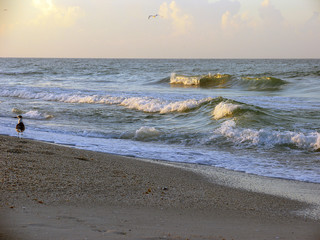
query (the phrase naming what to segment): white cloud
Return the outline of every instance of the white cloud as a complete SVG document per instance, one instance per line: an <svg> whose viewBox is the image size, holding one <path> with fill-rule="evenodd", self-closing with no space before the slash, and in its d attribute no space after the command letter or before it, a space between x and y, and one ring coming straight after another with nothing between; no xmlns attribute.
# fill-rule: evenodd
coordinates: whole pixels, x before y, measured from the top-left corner
<svg viewBox="0 0 320 240"><path fill-rule="evenodd" d="M270 2L270 0L264 0L261 4L261 6L259 10L259 14L265 25L274 26L278 26L278 25L283 23L284 21L284 19L280 11L273 6Z"/></svg>
<svg viewBox="0 0 320 240"><path fill-rule="evenodd" d="M30 23L32 25L36 25L43 26L47 25L65 27L69 27L73 26L76 20L80 17L84 15L84 11L78 6L58 6L54 4L53 0L33 0L33 6L40 12L37 16L37 17L31 20Z"/></svg>
<svg viewBox="0 0 320 240"><path fill-rule="evenodd" d="M304 24L304 28L303 30L305 31L312 32L316 30L320 31L320 13L318 12L314 12L311 18Z"/></svg>
<svg viewBox="0 0 320 240"><path fill-rule="evenodd" d="M239 1L223 0L219 0L221 1L216 1L212 3L211 4L212 8L212 12L213 14L217 14L219 15L224 13L227 11L228 11L233 15L237 14L239 12L241 5ZM210 4L210 1L209 2Z"/></svg>
<svg viewBox="0 0 320 240"><path fill-rule="evenodd" d="M181 35L185 34L191 29L193 22L193 18L192 16L182 12L182 11L177 5L175 1L173 1L169 4L166 2L162 3L159 10L159 15L165 19L170 20L172 24L174 30L174 34L177 35Z"/></svg>
<svg viewBox="0 0 320 240"><path fill-rule="evenodd" d="M247 12L242 12L238 11L238 12L233 11L233 14L230 10L225 11L221 18L221 27L224 32L229 34L234 34L241 31L243 32L256 31L264 34L270 31L275 32L288 26L284 25L285 21L280 11L273 6L269 0L262 0L259 10L259 17L254 17Z"/></svg>
<svg viewBox="0 0 320 240"><path fill-rule="evenodd" d="M229 32L230 33L235 32L242 31L249 28L255 28L256 24L249 16L247 13L241 13L233 15L228 11L227 11L222 15L221 20L221 28L225 31Z"/></svg>
<svg viewBox="0 0 320 240"><path fill-rule="evenodd" d="M268 7L270 5L270 1L268 0L264 0L261 4L262 7Z"/></svg>

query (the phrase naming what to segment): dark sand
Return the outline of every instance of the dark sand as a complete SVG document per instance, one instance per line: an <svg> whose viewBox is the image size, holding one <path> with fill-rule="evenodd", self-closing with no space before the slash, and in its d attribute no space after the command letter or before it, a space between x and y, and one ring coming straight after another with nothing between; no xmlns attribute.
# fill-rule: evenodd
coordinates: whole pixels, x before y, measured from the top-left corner
<svg viewBox="0 0 320 240"><path fill-rule="evenodd" d="M208 171L201 167L196 171L190 171L190 165L163 163L82 150L29 140L5 136L0 136L0 239L21 239L25 240L42 239L227 239L241 239L245 240L256 239L279 239L320 240L320 226L319 207L314 199L320 199L320 184L302 183L291 181L271 179L212 168ZM277 184L276 190L271 189Z"/></svg>

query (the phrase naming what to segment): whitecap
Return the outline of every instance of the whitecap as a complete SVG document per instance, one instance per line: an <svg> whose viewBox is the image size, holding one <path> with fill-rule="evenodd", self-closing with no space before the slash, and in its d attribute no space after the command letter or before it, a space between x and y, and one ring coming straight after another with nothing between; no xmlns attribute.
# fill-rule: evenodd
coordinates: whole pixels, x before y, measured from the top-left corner
<svg viewBox="0 0 320 240"><path fill-rule="evenodd" d="M35 110L30 110L32 111L29 111L23 114L25 118L34 119L42 120L44 119L48 119L53 117L53 115L52 115L41 113Z"/></svg>
<svg viewBox="0 0 320 240"><path fill-rule="evenodd" d="M152 113L158 113L156 112L163 114L173 112L182 112L193 109L199 106L204 103L209 102L213 99L211 98L207 98L199 100L191 99L183 101L170 102L152 98L134 97L130 97L125 99L119 104L121 105L129 108Z"/></svg>
<svg viewBox="0 0 320 240"><path fill-rule="evenodd" d="M28 99L39 99L47 101L53 101L69 103L80 103L97 104L118 105L126 107L131 109L135 109L140 111L152 113L156 113L183 112L197 107L206 102L210 102L213 98L206 98L198 100L192 99L181 101L171 101L163 100L155 98L147 97L129 97L104 95L90 95L72 94L68 94L60 93L62 94L44 93L36 93L23 90L16 90L12 91L4 90L0 92L0 96L11 97L16 97Z"/></svg>
<svg viewBox="0 0 320 240"><path fill-rule="evenodd" d="M172 73L170 79L170 83L173 84L182 84L187 86L198 85L200 84L200 81L203 76L191 76L177 75L176 73Z"/></svg>
<svg viewBox="0 0 320 240"><path fill-rule="evenodd" d="M14 108L10 111L12 111L12 113L18 114L22 114L23 112L23 111L17 108Z"/></svg>
<svg viewBox="0 0 320 240"><path fill-rule="evenodd" d="M218 133L232 141L236 144L247 144L255 146L261 146L265 147L270 148L274 147L278 145L293 145L301 149L312 150L318 150L320 147L320 134L317 132L311 132L307 133L288 131L278 131L266 129L262 129L258 130L246 128L237 128L234 120L228 120L223 123L219 128L215 130L215 133Z"/></svg>
<svg viewBox="0 0 320 240"><path fill-rule="evenodd" d="M213 117L217 120L228 116L232 116L233 112L241 107L238 105L230 103L224 102L220 102L215 108L212 113Z"/></svg>
<svg viewBox="0 0 320 240"><path fill-rule="evenodd" d="M138 140L146 140L158 137L161 133L161 132L157 130L157 129L153 127L148 127L144 126L137 130L136 130L134 138Z"/></svg>

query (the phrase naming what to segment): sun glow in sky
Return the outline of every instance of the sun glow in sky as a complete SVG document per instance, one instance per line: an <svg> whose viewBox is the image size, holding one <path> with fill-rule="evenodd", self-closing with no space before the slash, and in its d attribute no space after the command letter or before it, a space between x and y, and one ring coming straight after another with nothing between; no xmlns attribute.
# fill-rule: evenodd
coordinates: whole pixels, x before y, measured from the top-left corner
<svg viewBox="0 0 320 240"><path fill-rule="evenodd" d="M140 0L0 0L0 57L77 57L100 58L320 58L320 0L314 0ZM148 15L160 14L160 16L148 19Z"/></svg>

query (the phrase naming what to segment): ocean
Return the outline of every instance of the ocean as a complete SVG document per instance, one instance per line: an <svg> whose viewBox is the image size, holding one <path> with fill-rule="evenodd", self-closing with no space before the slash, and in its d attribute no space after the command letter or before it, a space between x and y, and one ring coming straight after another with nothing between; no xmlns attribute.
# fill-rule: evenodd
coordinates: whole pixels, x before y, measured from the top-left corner
<svg viewBox="0 0 320 240"><path fill-rule="evenodd" d="M15 116L22 115L26 128L23 137L84 149L135 157L212 166L264 176L309 182L320 183L320 59L265 59L92 59L64 59L0 58L0 134L16 136L15 126L17 122Z"/></svg>

